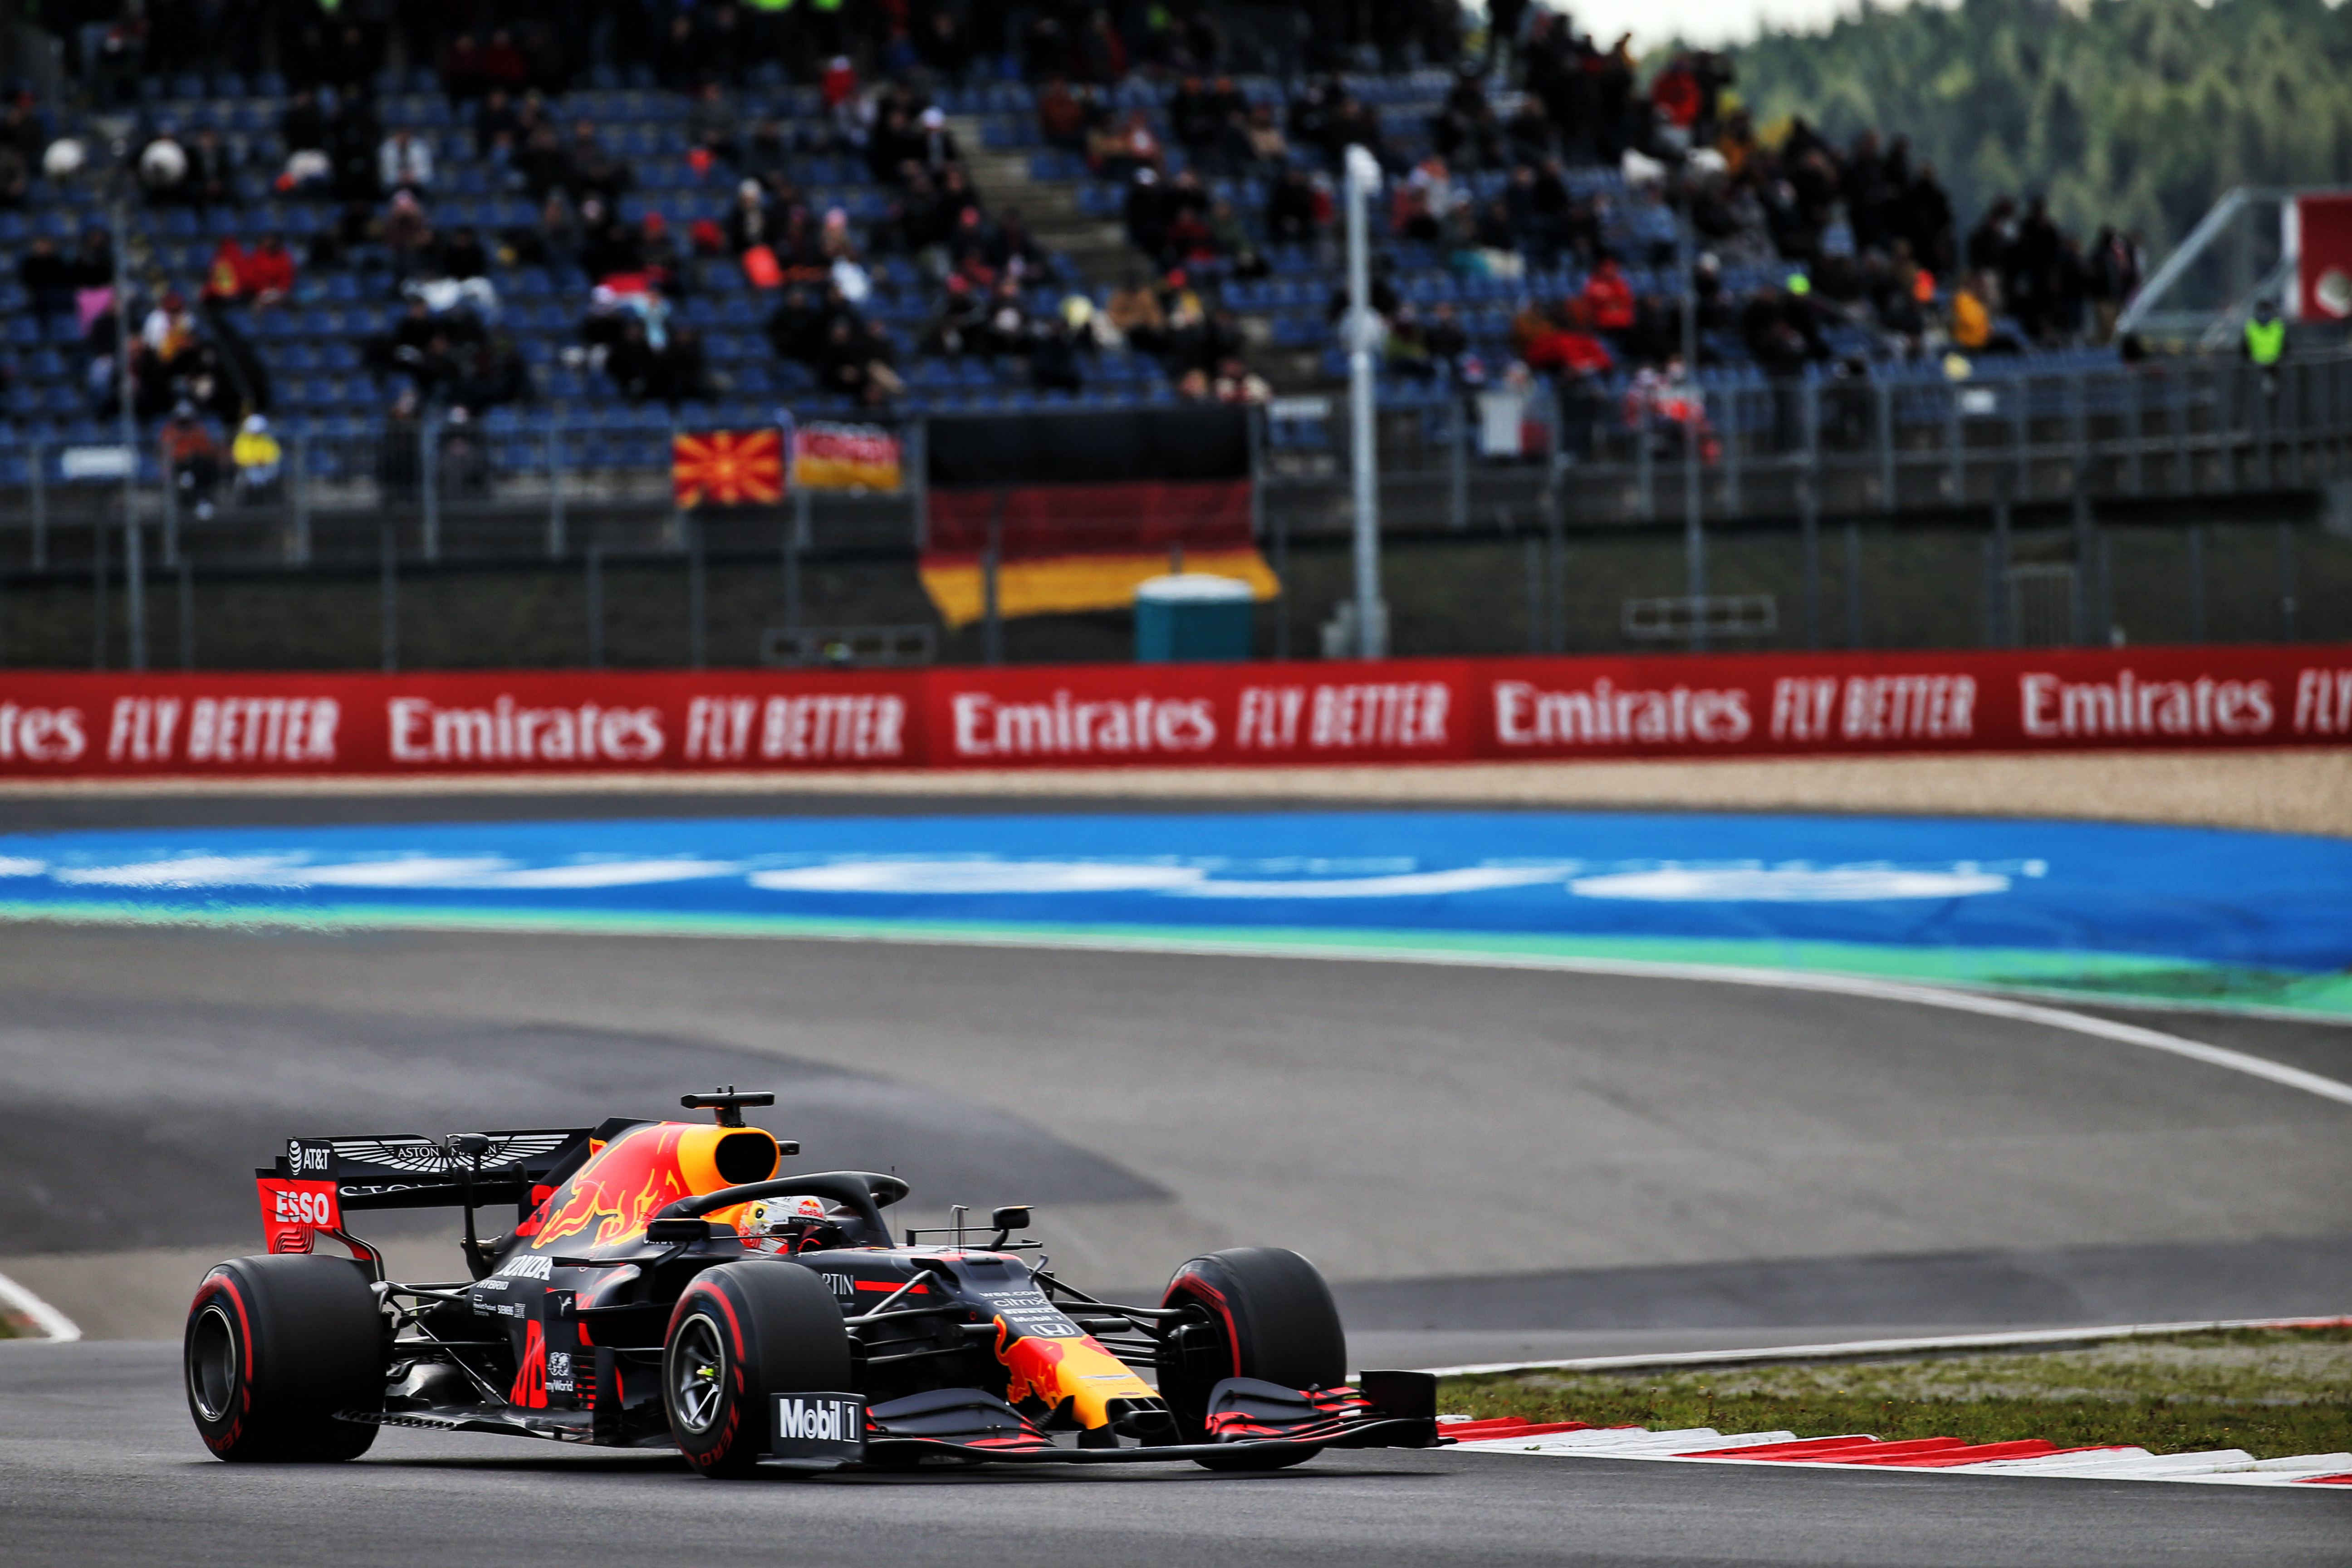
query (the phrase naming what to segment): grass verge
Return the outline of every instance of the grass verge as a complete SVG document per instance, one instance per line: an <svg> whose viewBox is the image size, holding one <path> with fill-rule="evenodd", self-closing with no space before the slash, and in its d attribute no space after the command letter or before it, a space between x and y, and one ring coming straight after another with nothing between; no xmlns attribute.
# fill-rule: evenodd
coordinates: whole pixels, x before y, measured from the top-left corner
<svg viewBox="0 0 2352 1568"><path fill-rule="evenodd" d="M1914 1360L1790 1364L1621 1374L1539 1373L1444 1380L1439 1408L1483 1418L1501 1416L1665 1429L1709 1426L1724 1433L1787 1430L1805 1438L1865 1432L1892 1441L1945 1436L1979 1443L2041 1437L2064 1447L2124 1443L2160 1453L2240 1447L2260 1458L2352 1451L2352 1326L2313 1330L2222 1331L2111 1342L2075 1350L1954 1355Z"/></svg>

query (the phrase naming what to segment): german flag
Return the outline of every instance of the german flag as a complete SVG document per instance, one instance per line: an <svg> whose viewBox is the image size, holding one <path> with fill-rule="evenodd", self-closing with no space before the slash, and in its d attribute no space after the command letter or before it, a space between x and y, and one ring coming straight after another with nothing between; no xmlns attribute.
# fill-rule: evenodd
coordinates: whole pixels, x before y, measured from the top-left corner
<svg viewBox="0 0 2352 1568"><path fill-rule="evenodd" d="M673 480L677 503L681 507L772 503L781 500L783 492L782 441L780 430L719 432L674 437Z"/></svg>

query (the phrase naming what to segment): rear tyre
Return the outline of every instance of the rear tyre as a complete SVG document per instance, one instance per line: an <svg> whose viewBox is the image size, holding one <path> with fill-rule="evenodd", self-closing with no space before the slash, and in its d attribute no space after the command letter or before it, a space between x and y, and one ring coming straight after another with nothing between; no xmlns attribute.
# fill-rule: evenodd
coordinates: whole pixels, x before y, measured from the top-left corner
<svg viewBox="0 0 2352 1568"><path fill-rule="evenodd" d="M1181 1442L1204 1443L1206 1404L1215 1384L1228 1377L1249 1377L1296 1389L1336 1386L1344 1380L1347 1357L1343 1328L1329 1289L1314 1265L1297 1252L1278 1247L1231 1248L1191 1259L1177 1269L1163 1298L1163 1307L1195 1309L1192 1319L1162 1342L1157 1359L1160 1392L1176 1419ZM1196 1461L1212 1469L1272 1469L1301 1462L1317 1450L1306 1449L1286 1455L1240 1454Z"/></svg>
<svg viewBox="0 0 2352 1568"><path fill-rule="evenodd" d="M381 1411L387 1371L387 1323L362 1265L343 1258L291 1254L251 1257L219 1264L204 1279L192 1303L184 1338L184 1381L192 1415L206 1446L217 1458L233 1462L329 1462L353 1459L373 1446L377 1426L335 1419L337 1411Z"/></svg>
<svg viewBox="0 0 2352 1568"><path fill-rule="evenodd" d="M750 1261L720 1265L698 1275L679 1298L665 1338L663 1395L673 1437L691 1466L706 1476L729 1479L749 1475L768 1449L772 1395L782 1393L846 1392L853 1386L849 1340L835 1299L814 1271L787 1262Z"/></svg>

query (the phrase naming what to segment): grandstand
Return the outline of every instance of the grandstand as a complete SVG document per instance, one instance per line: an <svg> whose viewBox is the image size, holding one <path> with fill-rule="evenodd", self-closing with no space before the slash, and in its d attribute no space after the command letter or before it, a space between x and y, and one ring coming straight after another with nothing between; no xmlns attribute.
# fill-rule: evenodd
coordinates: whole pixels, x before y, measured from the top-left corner
<svg viewBox="0 0 2352 1568"><path fill-rule="evenodd" d="M908 232L910 193L869 150L893 107L913 126L928 107L986 153L1020 154L1020 178L979 194L992 218L1023 203L1136 228L1134 163L1048 144L1039 99L1064 89L1012 79L949 84L915 70L860 132L825 85L789 83L772 60L720 100L730 128L776 121L783 154L767 163L766 221L781 235L792 207L846 218L857 331L885 371L853 390L823 356L779 354L765 335L782 291L753 286L727 227L746 150L708 157L710 131L697 96L659 88L651 67L600 65L543 108L551 129L586 122L627 184L610 205L625 232L622 266L638 278L646 244L687 252L651 270L652 337L689 326L707 362L677 376L638 374L589 321L608 251L549 245L529 147L493 145L476 100L454 100L436 71L383 69L330 114L421 145L433 171L415 222L436 237L413 256L381 182L286 178L303 150L295 115L318 113L272 71L140 78L135 102L104 113L44 103L45 136L216 142L226 163L218 198L143 202L134 210L142 314L164 290L202 294L221 242L281 232L304 265L278 309L216 304L209 334L251 341L208 403L222 418L264 410L284 429L346 441L381 429L430 341L398 358L403 286L450 268L447 240L465 229L483 238L483 288L451 297L448 349L462 358L476 337L523 363L494 398L447 373L425 375L420 391L482 419L502 466L540 460L524 432L546 425L642 434L590 447L592 464L647 464L662 430L768 423L780 405L817 418L884 406L901 415L1119 405L1306 389L1342 375L1328 245L1270 234L1267 216L1285 172L1327 181L1329 147L1295 135L1281 154L1237 172L1181 123L1200 84L1139 72L1083 90L1088 114L1149 128L1161 195L1219 218L1195 247L1087 256L1093 276L1059 252L1033 256L1013 292L986 299L1017 323L996 332L945 332L965 303L941 273L972 246L940 247ZM1391 234L1380 262L1393 331L1380 396L1391 410L1438 410L1465 387L1501 383L1529 352L1529 321L1569 325L1600 257L1615 257L1641 314L1634 331L1608 332L1609 363L1587 392L1609 435L1637 421L1634 373L1673 357L1682 292L1673 213L1633 153L1556 166L1579 237L1494 232L1513 213L1513 170L1466 167L1449 180L1465 234ZM6 407L18 445L0 481L21 483L29 444L56 449L110 439L113 414L86 323L71 311L37 311L18 278L0 279L10 359ZM1220 88L1278 125L1317 94L1355 108L1404 193L1420 189L1445 115L1474 91L1502 119L1525 106L1510 79L1423 69L1296 81L1239 76ZM1852 227L1841 218L1821 235L1817 256L1787 258L1757 232L1714 236L1703 281L1700 387L1754 385L1765 376L1740 306L1778 298L1813 271L1854 273ZM1801 363L1768 367L1781 374L1940 378L1933 324L1895 331L1826 278L1807 312ZM1098 331L1123 273L1182 274L1159 291L1231 313L1223 337L1145 353ZM100 171L31 180L22 205L0 211L0 240L17 251L44 236L67 253L107 218ZM2114 362L2111 349L2036 347L1980 367L2051 374ZM1931 324L1948 299L1948 280L1919 295ZM798 276L821 288L828 256L811 252ZM1036 339L1070 336L1076 353L1035 355ZM1234 349L1260 376L1222 378ZM142 395L142 413L158 419L173 398ZM2009 342L2032 341L2015 322L1994 323Z"/></svg>

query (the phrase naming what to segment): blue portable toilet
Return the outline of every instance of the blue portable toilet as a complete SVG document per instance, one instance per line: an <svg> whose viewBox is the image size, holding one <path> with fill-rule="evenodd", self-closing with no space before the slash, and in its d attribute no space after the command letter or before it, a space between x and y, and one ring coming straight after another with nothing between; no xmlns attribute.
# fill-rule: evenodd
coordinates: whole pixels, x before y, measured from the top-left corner
<svg viewBox="0 0 2352 1568"><path fill-rule="evenodd" d="M1181 573L1155 576L1138 585L1135 597L1136 658L1140 662L1245 660L1252 656L1255 592L1247 582L1202 573Z"/></svg>

